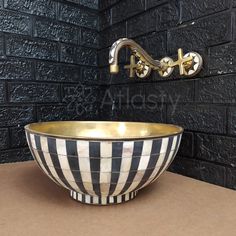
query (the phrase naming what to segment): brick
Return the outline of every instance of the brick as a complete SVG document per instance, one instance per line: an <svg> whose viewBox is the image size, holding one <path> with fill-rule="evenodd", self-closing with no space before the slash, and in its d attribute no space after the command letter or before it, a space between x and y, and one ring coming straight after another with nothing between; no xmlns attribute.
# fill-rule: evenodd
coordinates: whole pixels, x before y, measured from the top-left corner
<svg viewBox="0 0 236 236"><path fill-rule="evenodd" d="M233 0L233 4L232 2L234 8L235 6L236 8L236 0Z"/></svg>
<svg viewBox="0 0 236 236"><path fill-rule="evenodd" d="M168 0L147 0L146 3L146 7L149 8L157 6L164 3L168 2Z"/></svg>
<svg viewBox="0 0 236 236"><path fill-rule="evenodd" d="M9 136L8 129L6 128L1 128L0 131L0 149L7 149L9 146Z"/></svg>
<svg viewBox="0 0 236 236"><path fill-rule="evenodd" d="M91 84L98 84L100 82L99 79L99 70L97 68L89 67L84 67L83 69L82 67L81 79L83 82Z"/></svg>
<svg viewBox="0 0 236 236"><path fill-rule="evenodd" d="M35 72L36 80L41 81L50 81L65 82L80 81L80 68L79 66L63 64L56 63L42 62L38 61L37 63L36 61L36 68Z"/></svg>
<svg viewBox="0 0 236 236"><path fill-rule="evenodd" d="M109 48L104 48L106 49L99 50L98 53L98 62L99 66L108 66L109 64Z"/></svg>
<svg viewBox="0 0 236 236"><path fill-rule="evenodd" d="M41 121L49 121L66 120L74 120L76 116L75 114L70 114L72 113L68 112L67 107L64 105L50 105L48 106L41 106L37 108L38 120Z"/></svg>
<svg viewBox="0 0 236 236"><path fill-rule="evenodd" d="M109 67L102 67L104 68L100 68L99 71L99 78L100 84L102 84L106 85L112 83L113 79L110 78L118 77L116 78L123 81L123 84L125 79L126 81L126 76L124 80L124 78L121 74L121 72L119 72L119 76L115 75L115 76L110 74ZM100 66L100 62L99 60L99 64ZM115 81L118 83L120 82ZM124 71L123 69L122 72Z"/></svg>
<svg viewBox="0 0 236 236"><path fill-rule="evenodd" d="M12 148L23 147L27 146L27 143L25 133L24 127L11 127L10 130L10 145Z"/></svg>
<svg viewBox="0 0 236 236"><path fill-rule="evenodd" d="M10 35L12 36L7 36L6 41L6 54L9 56L16 56L28 58L44 59L49 60L53 60L57 61L58 59L58 47L56 43L57 42L52 42L40 39L33 39L17 36L16 36Z"/></svg>
<svg viewBox="0 0 236 236"><path fill-rule="evenodd" d="M235 95L236 86L235 75L225 75L227 76L210 77L202 79L197 80L196 87L196 97L197 101L201 102L212 103L236 103L236 93Z"/></svg>
<svg viewBox="0 0 236 236"><path fill-rule="evenodd" d="M79 64L84 65L94 66L97 65L97 51L94 49L76 46L74 46L63 44L61 47L61 60L62 62Z"/></svg>
<svg viewBox="0 0 236 236"><path fill-rule="evenodd" d="M228 133L232 135L236 135L236 107L230 107L228 113Z"/></svg>
<svg viewBox="0 0 236 236"><path fill-rule="evenodd" d="M115 4L121 0L107 0L105 1L99 1L99 9L101 10L111 6L111 5Z"/></svg>
<svg viewBox="0 0 236 236"><path fill-rule="evenodd" d="M0 163L4 163L19 162L24 161L33 160L33 158L28 147L26 148L16 149L1 151L0 154Z"/></svg>
<svg viewBox="0 0 236 236"><path fill-rule="evenodd" d="M236 138L223 136L214 135L202 134L196 134L196 157L205 160L213 162L215 162L232 166L232 167L236 167L236 159L235 155L236 149Z"/></svg>
<svg viewBox="0 0 236 236"><path fill-rule="evenodd" d="M161 106L160 104L156 105L156 106L152 104L135 104L129 105L131 104L122 105L120 108L119 104L114 107L112 107L112 120L125 121L149 122L162 122L160 123L166 122L165 107L164 105ZM108 99L107 94L105 98L108 100L103 100L107 102L105 103L101 103L100 109L102 109L110 103L112 103L113 102Z"/></svg>
<svg viewBox="0 0 236 236"><path fill-rule="evenodd" d="M109 9L104 11L103 10L100 14L99 12L99 29L102 30L110 26L112 22L111 19L111 10Z"/></svg>
<svg viewBox="0 0 236 236"><path fill-rule="evenodd" d="M210 74L219 74L232 73L236 72L235 64L236 62L236 44L232 43L233 44L218 45L220 46L211 47L209 50L209 70Z"/></svg>
<svg viewBox="0 0 236 236"><path fill-rule="evenodd" d="M179 105L175 106L170 104L167 108L167 122L179 125L188 130L196 131L200 131L214 133L225 133L226 121L226 110L223 106L201 105Z"/></svg>
<svg viewBox="0 0 236 236"><path fill-rule="evenodd" d="M199 161L192 159L185 158L178 156L176 156L173 162L168 169L169 171L183 175L193 178L198 179L200 178L200 168Z"/></svg>
<svg viewBox="0 0 236 236"><path fill-rule="evenodd" d="M4 57L4 38L3 34L0 34L0 58L3 57Z"/></svg>
<svg viewBox="0 0 236 236"><path fill-rule="evenodd" d="M168 33L168 49L169 53L175 53L178 48L182 48L187 51L193 50L194 51L199 49L203 49L207 47L222 43L228 42L232 39L231 18L231 13L218 14L217 18L215 15L206 19L202 19L195 22L190 23L182 25L177 28L169 30Z"/></svg>
<svg viewBox="0 0 236 236"><path fill-rule="evenodd" d="M183 0L179 3L181 4L180 6L182 9L182 20L185 21L197 18L204 16L209 15L213 13L225 10L230 8L230 4L231 4L230 0L213 0L201 1L201 2L197 0L187 1L189 0Z"/></svg>
<svg viewBox="0 0 236 236"><path fill-rule="evenodd" d="M159 59L167 55L167 44L166 40L167 36L166 32L153 32L153 33L137 38L134 40L138 43L155 59Z"/></svg>
<svg viewBox="0 0 236 236"><path fill-rule="evenodd" d="M0 85L0 103L6 102L5 101L5 95L6 93L5 84L1 82Z"/></svg>
<svg viewBox="0 0 236 236"><path fill-rule="evenodd" d="M225 187L226 181L226 168L223 166L217 165L213 163L204 162L200 162L200 179L203 181L218 185Z"/></svg>
<svg viewBox="0 0 236 236"><path fill-rule="evenodd" d="M80 45L94 48L98 48L99 44L99 37L98 32L94 30L91 30L84 28L81 29L80 38Z"/></svg>
<svg viewBox="0 0 236 236"><path fill-rule="evenodd" d="M125 23L121 23L113 26L112 27L105 30L101 32L101 34L100 39L101 37L100 43L100 47L104 48L110 46L117 40L120 38L125 38L126 36L126 25Z"/></svg>
<svg viewBox="0 0 236 236"><path fill-rule="evenodd" d="M54 40L63 42L67 42L77 44L78 40L78 31L76 26L75 28L75 26L57 22L57 21L47 19L43 19L37 18L35 23L34 30L34 36L36 37L45 38L50 40Z"/></svg>
<svg viewBox="0 0 236 236"><path fill-rule="evenodd" d="M145 13L134 17L127 21L127 36L130 37L136 37L140 35L146 34L148 33L156 30L156 26L157 14L156 10L152 10L150 11Z"/></svg>
<svg viewBox="0 0 236 236"><path fill-rule="evenodd" d="M5 0L4 3L4 7L11 10L15 10L21 12L38 15L40 16L44 16L52 18L56 18L56 13L57 3L53 1L49 0Z"/></svg>
<svg viewBox="0 0 236 236"><path fill-rule="evenodd" d="M52 102L59 102L60 100L60 96L59 89L60 91L60 86L56 84L34 83L9 83L9 101L12 102L45 102L43 103Z"/></svg>
<svg viewBox="0 0 236 236"><path fill-rule="evenodd" d="M98 0L80 0L80 4L93 9L98 9Z"/></svg>
<svg viewBox="0 0 236 236"><path fill-rule="evenodd" d="M166 4L162 5L158 8L152 9L136 17L134 17L127 21L127 31L128 37L134 37L154 31L166 30L167 29L176 25L179 21L179 12L178 7L173 3L169 3L171 4Z"/></svg>
<svg viewBox="0 0 236 236"><path fill-rule="evenodd" d="M19 34L30 35L30 17L20 14L2 10L0 10L0 31L5 32L15 33Z"/></svg>
<svg viewBox="0 0 236 236"><path fill-rule="evenodd" d="M7 126L22 125L30 123L34 121L34 110L32 106L17 106L11 107L3 106L5 107L0 107L0 126Z"/></svg>
<svg viewBox="0 0 236 236"><path fill-rule="evenodd" d="M97 104L87 103L73 103L73 100L72 102L65 105L59 106L61 105L49 106L40 106L37 110L38 116L38 120L41 121L65 120L81 120L85 119L88 120L92 120L96 119L97 116L98 118L98 111Z"/></svg>
<svg viewBox="0 0 236 236"><path fill-rule="evenodd" d="M180 23L180 15L179 8L175 1L171 1L169 2L171 3L162 5L157 8L156 9L156 20L157 18L156 26L156 30L158 31L163 30L167 30L170 28L174 27L178 24Z"/></svg>
<svg viewBox="0 0 236 236"><path fill-rule="evenodd" d="M123 0L125 1L121 1L113 7L112 8L112 23L116 23L120 21L122 21L132 16L145 10L145 0Z"/></svg>
<svg viewBox="0 0 236 236"><path fill-rule="evenodd" d="M194 134L190 132L184 132L182 136L182 138L178 153L177 155L187 157L193 157L194 155Z"/></svg>
<svg viewBox="0 0 236 236"><path fill-rule="evenodd" d="M86 86L82 84L78 83L80 84L65 84L62 86L63 96L62 94L63 100L63 102L67 103L70 106L76 106L81 103L87 104L88 103L90 104L100 100L100 87L90 86Z"/></svg>
<svg viewBox="0 0 236 236"><path fill-rule="evenodd" d="M15 79L31 80L33 79L32 68L32 63L26 60L10 59L3 59L5 60L0 60L0 79L15 80Z"/></svg>
<svg viewBox="0 0 236 236"><path fill-rule="evenodd" d="M151 98L153 102L167 102L173 104L177 104L181 102L189 102L194 101L194 81L192 80L180 80L178 81L173 81L170 83L169 81L155 84L150 83L145 86L145 93L152 96Z"/></svg>
<svg viewBox="0 0 236 236"><path fill-rule="evenodd" d="M97 13L84 10L77 7L72 6L63 4L61 2L60 6L60 10L59 19L62 21L74 24L80 26L89 27L87 28L96 29L98 26L98 18Z"/></svg>
<svg viewBox="0 0 236 236"><path fill-rule="evenodd" d="M236 190L236 169L232 168L226 168L226 187L229 188Z"/></svg>

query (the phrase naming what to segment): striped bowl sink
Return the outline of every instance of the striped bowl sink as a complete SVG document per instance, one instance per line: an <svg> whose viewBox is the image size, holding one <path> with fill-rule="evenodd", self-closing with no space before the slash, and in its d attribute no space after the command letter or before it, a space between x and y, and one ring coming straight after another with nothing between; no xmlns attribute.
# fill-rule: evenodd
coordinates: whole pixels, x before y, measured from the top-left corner
<svg viewBox="0 0 236 236"><path fill-rule="evenodd" d="M168 167L173 160L178 150L183 130L181 127L167 124L135 122L71 121L59 121L51 122L33 123L25 126L27 141L34 158L40 168L51 180L70 191L70 195L73 199L83 203L105 205L124 202L134 198L139 190L156 180Z"/></svg>

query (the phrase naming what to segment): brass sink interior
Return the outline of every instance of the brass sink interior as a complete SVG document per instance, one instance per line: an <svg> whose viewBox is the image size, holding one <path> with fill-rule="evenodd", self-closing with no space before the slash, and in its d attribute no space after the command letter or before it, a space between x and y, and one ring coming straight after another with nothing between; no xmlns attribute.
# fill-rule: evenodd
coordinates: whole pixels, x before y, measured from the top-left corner
<svg viewBox="0 0 236 236"><path fill-rule="evenodd" d="M30 124L25 127L29 132L37 133L41 135L73 139L98 140L116 140L139 139L143 139L163 137L170 136L184 132L182 128L178 126L168 124L154 123L132 122L120 122L98 121L57 121L55 122L50 122L34 123Z"/></svg>

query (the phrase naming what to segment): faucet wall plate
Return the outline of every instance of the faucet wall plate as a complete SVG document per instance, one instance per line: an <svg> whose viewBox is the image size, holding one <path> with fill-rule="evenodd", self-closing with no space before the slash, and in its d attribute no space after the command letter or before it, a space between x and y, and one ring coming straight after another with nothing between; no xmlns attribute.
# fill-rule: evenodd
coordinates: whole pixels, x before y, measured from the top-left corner
<svg viewBox="0 0 236 236"><path fill-rule="evenodd" d="M173 73L174 67L168 66L165 67L167 68L163 68L163 69L158 71L161 77L168 77ZM164 64L169 65L173 64L174 61L169 57L165 57L161 59L160 62Z"/></svg>

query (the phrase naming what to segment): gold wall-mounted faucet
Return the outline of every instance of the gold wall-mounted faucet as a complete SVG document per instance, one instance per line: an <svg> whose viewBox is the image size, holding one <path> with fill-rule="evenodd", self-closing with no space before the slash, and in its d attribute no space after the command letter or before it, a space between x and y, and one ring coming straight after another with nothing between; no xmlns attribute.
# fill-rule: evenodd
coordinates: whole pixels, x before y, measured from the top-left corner
<svg viewBox="0 0 236 236"><path fill-rule="evenodd" d="M198 53L194 52L190 52L184 55L182 49L178 49L178 61L173 61L170 57L165 57L159 61L160 60L155 60L138 44L134 41L126 38L122 38L113 43L111 47L109 52L109 56L110 72L115 74L119 72L118 59L119 52L123 47L127 47L131 49L132 54L130 58L130 65L126 65L125 68L130 70L129 76L134 78L135 74L140 78L145 78L149 76L152 70L158 71L161 77L167 77L171 75L174 69L174 67L178 66L180 75L191 77L197 74L201 70L203 62L202 57ZM137 63L135 62L137 58Z"/></svg>

